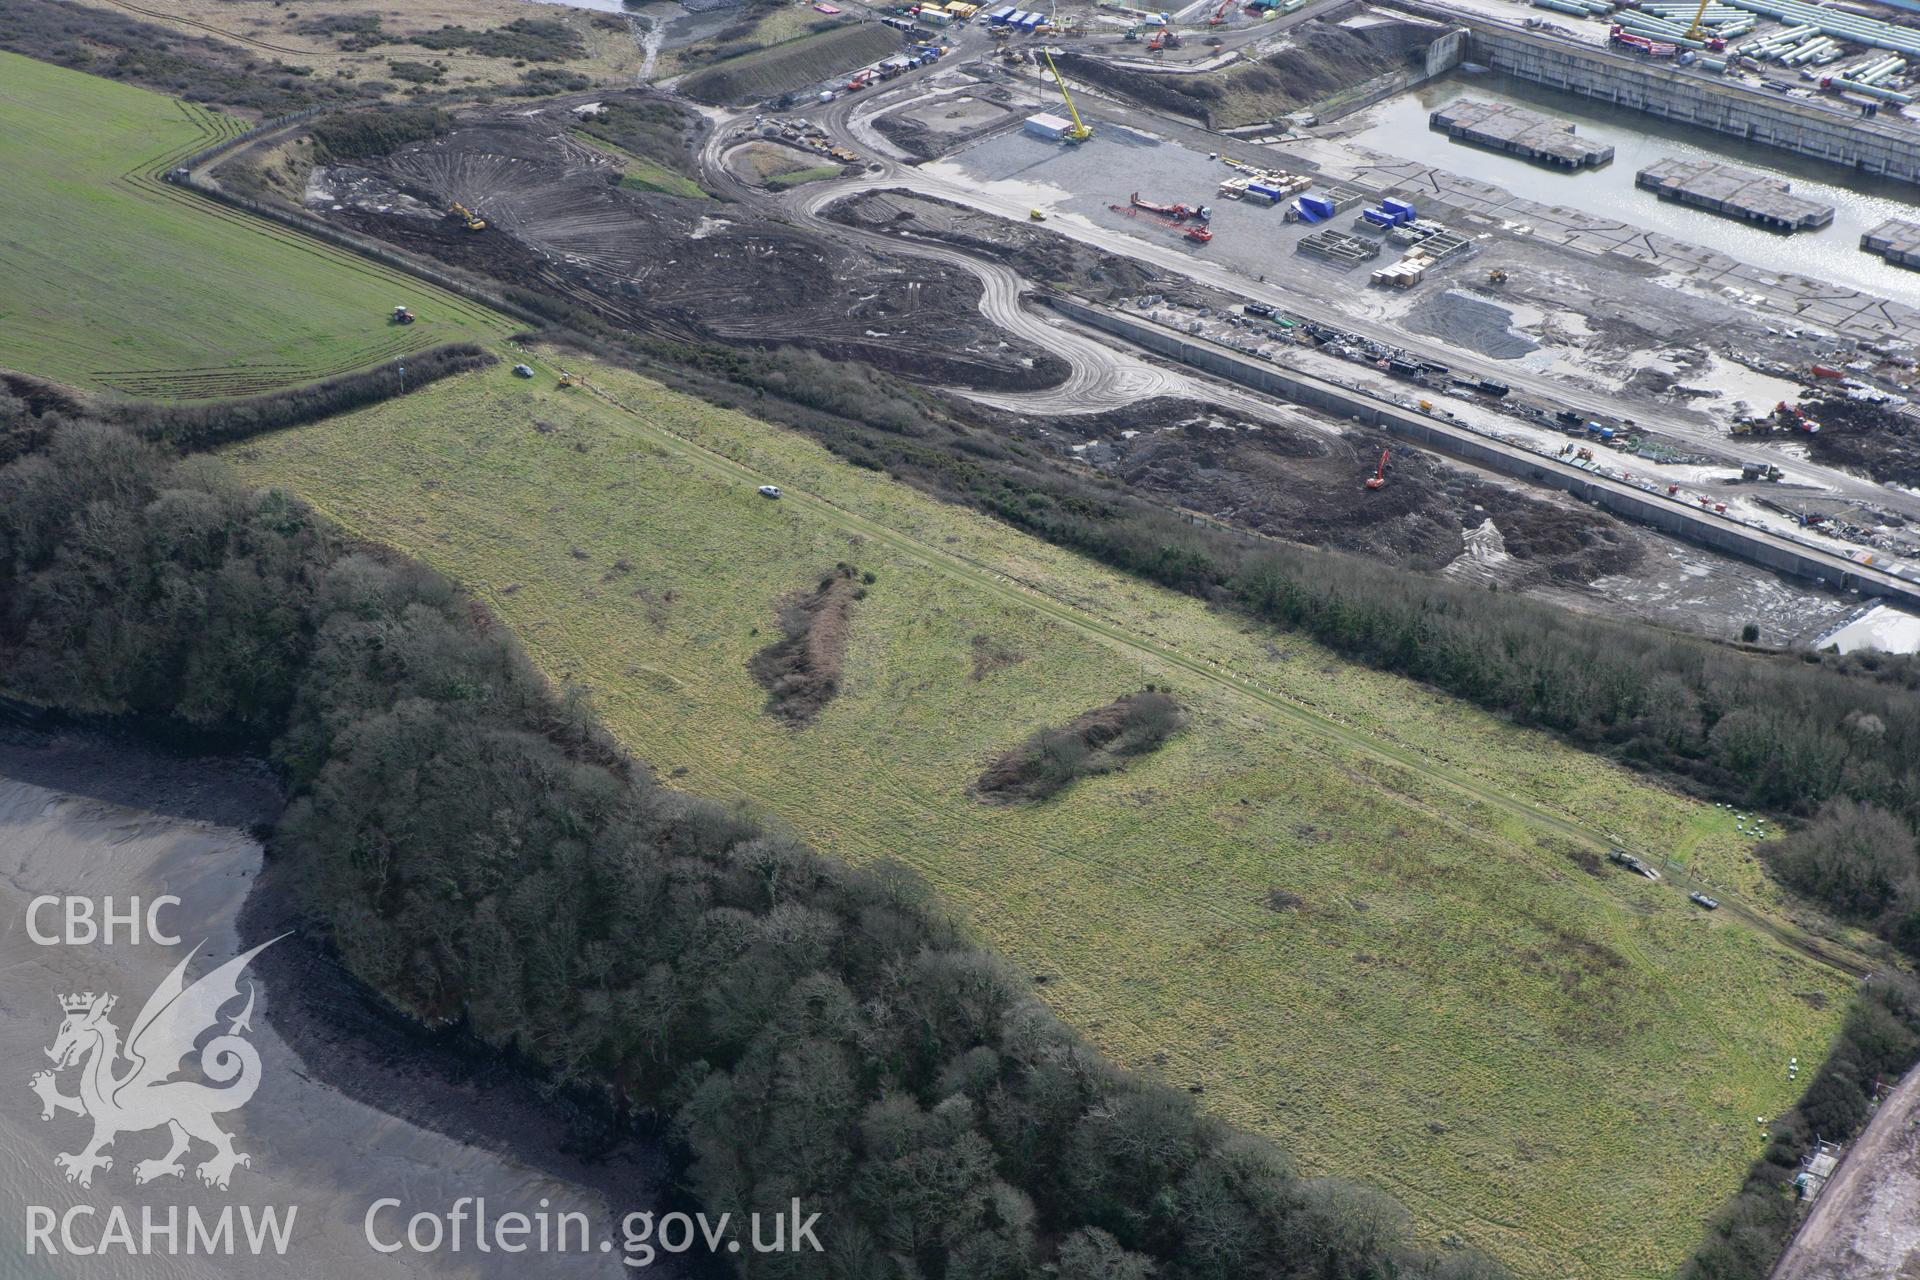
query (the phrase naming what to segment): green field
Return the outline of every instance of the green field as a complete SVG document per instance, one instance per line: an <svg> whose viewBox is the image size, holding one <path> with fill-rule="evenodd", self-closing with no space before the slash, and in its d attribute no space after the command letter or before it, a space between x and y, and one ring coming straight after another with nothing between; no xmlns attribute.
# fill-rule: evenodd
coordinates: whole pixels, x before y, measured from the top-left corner
<svg viewBox="0 0 1920 1280"><path fill-rule="evenodd" d="M610 728L677 786L744 804L855 862L891 855L918 867L983 939L1037 979L1047 1000L1120 1062L1203 1088L1206 1106L1284 1141L1310 1171L1370 1180L1408 1203L1430 1241L1456 1236L1491 1250L1529 1277L1635 1278L1669 1273L1759 1150L1754 1118L1788 1106L1787 1058L1822 1059L1851 985L1730 915L1692 909L1678 886L1581 868L1569 853L1613 831L1640 850L1684 850L1694 872L1763 909L1776 900L1726 815L1409 683L1349 665L1301 639L1260 630L839 462L802 437L683 398L634 376L595 368L593 392L513 379L501 365L385 405L229 451L245 475L299 491L352 531L419 555L484 595L553 676L589 685ZM1151 683L1170 685L1192 711L1192 726L1156 753L1035 807L988 808L966 794L984 761L1036 730ZM746 662L775 632L776 601L844 559L878 576L855 612L842 695L804 730L774 722ZM975 637L1019 660L975 675ZM778 503L754 495L764 480L787 488Z"/></svg>
<svg viewBox="0 0 1920 1280"><path fill-rule="evenodd" d="M83 388L157 399L202 399L252 394L343 372L450 340L504 335L516 326L503 317L394 271L158 181L171 164L245 127L239 120L119 83L0 52L0 342L0 365ZM387 322L394 305L412 306L420 322L403 328Z"/></svg>

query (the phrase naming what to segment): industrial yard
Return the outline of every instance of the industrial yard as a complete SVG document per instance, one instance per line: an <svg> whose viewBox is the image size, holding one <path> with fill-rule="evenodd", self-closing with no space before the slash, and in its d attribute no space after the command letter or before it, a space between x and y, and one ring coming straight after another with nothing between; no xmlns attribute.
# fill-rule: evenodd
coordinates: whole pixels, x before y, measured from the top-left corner
<svg viewBox="0 0 1920 1280"><path fill-rule="evenodd" d="M1592 1280L1678 1274L1769 1162L1819 1129L1800 1071L1858 1032L1855 999L1911 976L1889 920L1920 890L1889 870L1885 917L1838 907L1786 873L1777 834L1824 822L1838 799L1900 810L1920 788L1894 755L1910 730L1870 700L1911 694L1920 638L1920 18L1874 0L1844 9L1778 0L1200 0L1162 12L1126 4L551 0L566 18L492 47L466 28L367 25L344 11L169 0L140 20L296 56L355 88L358 133L327 132L339 104L246 117L0 52L0 157L20 152L0 209L54 230L0 249L29 282L25 323L0 336L0 405L169 423L241 396L398 372L326 414L214 439L246 483L309 502L343 542L445 573L489 646L509 634L584 726L556 729L665 796L685 790L858 868L910 868L913 888L1088 1047L1226 1123L1286 1146L1307 1199L1338 1183L1379 1187L1379 1221L1472 1276ZM1832 1199L1768 1204L1811 1227L1781 1280L1834 1280L1897 1256L1881 1229L1911 1186L1913 1076L1859 1142L1907 1162L1885 1173L1815 1143ZM984 804L968 780L1035 743L1084 765L1056 735L1145 691L1179 700L1165 748L1019 804ZM1821 753L1787 743L1789 706L1733 706L1775 670L1822 681ZM410 388L404 363L457 338L472 362ZM964 1100L979 1054L926 1077ZM1556 651L1538 667L1475 665L1535 642ZM802 717L773 710L803 674L818 697ZM916 1243L897 1258L924 1275L960 1270ZM463 21L509 20L500 0L460 0ZM178 293L180 324L147 330L161 292ZM1645 679L1632 655L1685 653ZM1011 1186L980 1219L1023 1212ZM563 1066L593 1084L595 1049Z"/></svg>

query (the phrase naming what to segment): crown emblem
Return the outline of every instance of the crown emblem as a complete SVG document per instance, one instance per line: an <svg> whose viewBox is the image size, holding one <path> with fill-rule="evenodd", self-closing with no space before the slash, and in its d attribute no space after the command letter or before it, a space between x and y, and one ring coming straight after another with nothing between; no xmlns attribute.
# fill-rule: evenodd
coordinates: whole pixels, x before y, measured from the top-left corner
<svg viewBox="0 0 1920 1280"><path fill-rule="evenodd" d="M260 1053L245 1036L252 1031L256 991L240 977L256 955L277 940L270 938L189 982L187 969L205 942L184 956L144 1000L122 1046L119 1029L106 1018L119 1001L110 991L52 992L64 1014L53 1044L42 1052L52 1065L33 1074L28 1087L40 1099L42 1121L64 1113L92 1119L92 1137L83 1148L54 1157L54 1164L72 1184L87 1189L98 1172L111 1171L121 1151L105 1154L117 1137L166 1128L172 1141L162 1155L133 1163L133 1182L185 1176L184 1157L196 1142L213 1149L211 1157L196 1167L196 1177L206 1186L226 1191L236 1169L251 1166L251 1156L235 1149L233 1135L215 1123L214 1116L247 1106L260 1084ZM173 1079L190 1056L204 1080ZM78 1095L61 1091L60 1075L71 1071L79 1076ZM245 1008L225 1017L222 1010L240 999L245 984Z"/></svg>

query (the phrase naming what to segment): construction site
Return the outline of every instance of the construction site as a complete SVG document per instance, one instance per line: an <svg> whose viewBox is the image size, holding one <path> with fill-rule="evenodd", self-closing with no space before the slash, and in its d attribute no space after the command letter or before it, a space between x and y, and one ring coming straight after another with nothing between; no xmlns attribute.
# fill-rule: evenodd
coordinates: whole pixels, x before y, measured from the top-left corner
<svg viewBox="0 0 1920 1280"><path fill-rule="evenodd" d="M1494 36L1561 46L1597 66L1659 63L1785 110L1861 97L1907 73L1881 32L1782 35L1810 24L1714 3L1644 7L1585 21L1547 7L1481 1L1445 15L1417 4L1195 4L1166 15L1096 6L872 9L899 51L731 108L722 120L686 116L688 151L670 160L703 197L688 199L622 181L630 158L582 130L582 108L672 101L670 76L658 88L560 99L533 110L470 111L444 136L303 175L306 214L473 273L566 297L621 329L866 361L953 395L1013 436L1218 520L1714 634L1815 644L1876 601L1920 603L1920 461L1907 396L1920 335L1920 286L1895 267L1911 238L1891 214L1905 189L1490 70ZM1903 102L1853 110L1861 129L1906 130ZM1538 458L1599 478L1540 484ZM1384 448L1396 449L1379 484L1362 485ZM1450 435L1394 427L1410 411ZM1693 515L1646 512L1646 494Z"/></svg>
<svg viewBox="0 0 1920 1280"><path fill-rule="evenodd" d="M1742 0L1199 0L1162 12L1110 0L1051 5L782 0L582 0L563 23L387 30L332 11L310 21L352 75L371 51L457 50L447 66L381 55L351 105L194 116L172 96L127 86L93 109L101 139L168 124L170 149L37 182L39 220L83 244L166 212L181 228L139 246L266 228L293 315L211 291L180 328L222 337L219 369L179 341L138 369L112 349L152 338L104 329L72 383L102 397L279 386L328 410L213 445L250 483L307 502L349 546L413 556L471 597L461 628L525 643L529 674L614 729L603 747L667 799L705 795L874 874L879 902L922 892L1003 956L1005 985L1182 1104L1296 1151L1270 1185L1307 1205L1332 1181L1379 1185L1438 1274L1593 1280L1681 1273L1739 1196L1767 1195L1768 1229L1808 1222L1798 1279L1909 1267L1916 1242L1881 1230L1909 1193L1915 1082L1835 1079L1909 943L1912 874L1861 906L1811 885L1831 870L1796 836L1914 818L1912 671L1920 618L1920 8ZM914 1125L990 1105L1019 1062L972 1052L929 1056ZM47 92L3 94L24 168L69 128ZM1833 1132L1801 1069L1881 1105L1874 1128ZM1075 1273L1163 1272L1088 1233ZM890 1260L932 1276L993 1259L942 1244ZM80 332L106 309L50 286L33 304ZM981 1215L1021 1220L1021 1193L983 1163ZM67 217L71 189L120 191L120 223ZM784 893L785 870L741 862L741 901ZM155 442L200 429L200 406L153 408ZM215 270L189 254L142 285L148 298ZM271 36L268 0L230 0ZM880 1109L832 1120L865 1135Z"/></svg>

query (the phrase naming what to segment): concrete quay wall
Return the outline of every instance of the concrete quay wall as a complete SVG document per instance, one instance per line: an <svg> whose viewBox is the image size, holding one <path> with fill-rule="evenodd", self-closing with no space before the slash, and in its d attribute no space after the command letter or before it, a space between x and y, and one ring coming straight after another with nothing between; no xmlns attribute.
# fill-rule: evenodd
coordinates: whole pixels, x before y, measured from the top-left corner
<svg viewBox="0 0 1920 1280"><path fill-rule="evenodd" d="M1782 150L1839 164L1865 173L1920 184L1920 130L1865 117L1844 103L1803 101L1666 61L1652 61L1531 31L1474 13L1430 8L1416 0L1401 0L1400 7L1427 17L1443 17L1470 30L1467 59L1515 77Z"/></svg>

